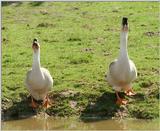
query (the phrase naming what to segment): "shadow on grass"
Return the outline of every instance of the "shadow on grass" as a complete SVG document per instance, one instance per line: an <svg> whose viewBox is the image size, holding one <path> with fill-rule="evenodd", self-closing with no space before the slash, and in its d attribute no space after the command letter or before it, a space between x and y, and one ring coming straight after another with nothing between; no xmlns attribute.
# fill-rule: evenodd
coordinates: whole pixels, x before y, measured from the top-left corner
<svg viewBox="0 0 160 131"><path fill-rule="evenodd" d="M19 6L23 3L19 1L2 1L2 6L8 6L14 4L16 4L16 6Z"/></svg>
<svg viewBox="0 0 160 131"><path fill-rule="evenodd" d="M45 2L39 1L33 1L35 2L30 2L30 5L34 7L35 6L39 6Z"/></svg>
<svg viewBox="0 0 160 131"><path fill-rule="evenodd" d="M22 96L21 97L22 101L18 102L13 102L13 105L10 107L6 109L2 110L2 120L5 121L13 120L24 119L30 117L34 115L36 115L36 111L35 111L28 105L31 103L31 99L30 97Z"/></svg>
<svg viewBox="0 0 160 131"><path fill-rule="evenodd" d="M99 121L100 120L109 119L115 116L115 114L119 108L120 107L115 104L116 100L116 98L115 93L107 92L105 92L101 97L97 98L96 102L94 103L89 103L85 109L83 110L81 115L80 118L82 121L87 122ZM124 95L122 94L121 94L119 95Z"/></svg>
<svg viewBox="0 0 160 131"><path fill-rule="evenodd" d="M133 96L133 100L134 99L137 101L144 101L145 99L145 95L141 93L135 93L137 94Z"/></svg>

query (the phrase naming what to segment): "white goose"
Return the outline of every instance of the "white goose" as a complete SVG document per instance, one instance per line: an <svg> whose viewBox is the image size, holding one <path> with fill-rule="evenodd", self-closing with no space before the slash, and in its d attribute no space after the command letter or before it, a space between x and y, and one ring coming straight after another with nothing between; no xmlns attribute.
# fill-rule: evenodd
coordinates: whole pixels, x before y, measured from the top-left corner
<svg viewBox="0 0 160 131"><path fill-rule="evenodd" d="M44 68L41 67L40 62L40 46L37 39L34 39L33 42L32 46L33 50L33 60L32 69L28 71L26 75L25 84L28 90L31 95L32 102L31 104L33 108L35 108L37 107L37 103L34 100L34 99L38 101L39 100L43 100L43 106L47 108L49 107L49 102L48 93L51 88L53 85L53 80L48 70Z"/></svg>
<svg viewBox="0 0 160 131"><path fill-rule="evenodd" d="M122 27L120 37L120 53L118 59L115 59L109 66L109 70L107 75L107 79L110 85L114 87L112 88L115 90L117 98L117 102L116 103L121 105L122 104L126 104L127 102L127 100L120 98L118 94L121 90L124 90L126 94L127 95L132 96L130 95L135 95L135 94L132 89L131 84L136 78L137 76L137 70L135 65L132 60L129 59L127 48L128 32L128 23L127 21L128 19L124 17L122 20Z"/></svg>

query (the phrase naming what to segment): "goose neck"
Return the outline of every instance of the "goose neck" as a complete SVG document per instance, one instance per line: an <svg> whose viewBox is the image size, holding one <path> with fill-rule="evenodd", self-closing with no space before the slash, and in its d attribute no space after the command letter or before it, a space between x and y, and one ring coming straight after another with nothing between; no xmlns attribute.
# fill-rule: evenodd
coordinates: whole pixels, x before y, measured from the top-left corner
<svg viewBox="0 0 160 131"><path fill-rule="evenodd" d="M32 69L35 70L40 70L40 50L35 51L37 52L33 52L33 62Z"/></svg>
<svg viewBox="0 0 160 131"><path fill-rule="evenodd" d="M128 58L128 52L127 48L128 36L128 32L121 32L120 37L120 58Z"/></svg>

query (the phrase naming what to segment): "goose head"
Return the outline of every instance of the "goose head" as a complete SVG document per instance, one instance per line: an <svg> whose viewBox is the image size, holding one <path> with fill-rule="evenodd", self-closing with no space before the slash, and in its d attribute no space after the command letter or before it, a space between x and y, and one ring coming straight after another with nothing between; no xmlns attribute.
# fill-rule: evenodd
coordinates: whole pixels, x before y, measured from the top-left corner
<svg viewBox="0 0 160 131"><path fill-rule="evenodd" d="M37 39L35 39L37 38L33 39L32 48L35 53L39 51L40 49L40 44L39 44Z"/></svg>
<svg viewBox="0 0 160 131"><path fill-rule="evenodd" d="M122 32L128 32L129 25L128 24L128 18L127 17L123 17L122 22Z"/></svg>

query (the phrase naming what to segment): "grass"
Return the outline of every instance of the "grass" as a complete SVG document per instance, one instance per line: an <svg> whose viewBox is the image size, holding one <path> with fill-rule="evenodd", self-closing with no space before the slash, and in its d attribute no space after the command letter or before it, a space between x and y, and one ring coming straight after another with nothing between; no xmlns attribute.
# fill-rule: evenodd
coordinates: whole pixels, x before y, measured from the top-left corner
<svg viewBox="0 0 160 131"><path fill-rule="evenodd" d="M159 15L159 3L155 2L18 2L14 3L4 2L2 4L2 111L4 115L16 116L19 117L33 112L28 105L30 99L28 99L28 93L24 85L25 74L32 67L32 54L31 43L34 37L39 39L41 46L41 65L49 70L54 79L54 85L50 94L51 99L54 100L53 106L47 110L47 114L55 116L72 116L79 115L81 118L91 116L120 117L127 117L147 119L159 118L159 42L159 38L160 32L158 31L159 23L158 17ZM111 61L117 57L119 52L120 23L123 16L127 16L129 19L130 27L128 49L130 58L135 62L138 70L138 79L133 83L133 87L137 94L134 98L124 97L129 100L129 105L119 107L115 105L115 97L114 92L105 80L105 74Z"/></svg>

